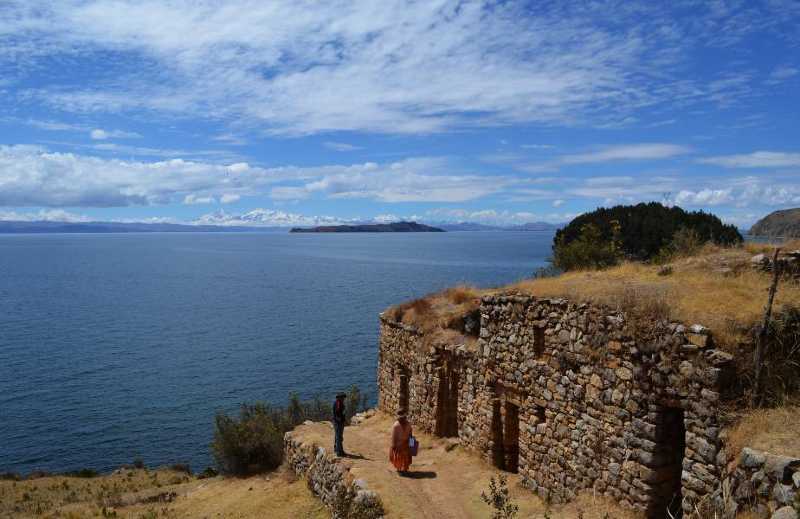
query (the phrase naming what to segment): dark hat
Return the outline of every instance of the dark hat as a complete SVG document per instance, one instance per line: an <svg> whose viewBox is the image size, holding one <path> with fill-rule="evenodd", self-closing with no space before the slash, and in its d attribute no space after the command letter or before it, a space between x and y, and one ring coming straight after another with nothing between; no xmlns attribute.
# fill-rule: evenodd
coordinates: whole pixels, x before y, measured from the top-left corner
<svg viewBox="0 0 800 519"><path fill-rule="evenodd" d="M347 394L343 392L340 392L336 394L336 398L344 398L348 395Z"/></svg>

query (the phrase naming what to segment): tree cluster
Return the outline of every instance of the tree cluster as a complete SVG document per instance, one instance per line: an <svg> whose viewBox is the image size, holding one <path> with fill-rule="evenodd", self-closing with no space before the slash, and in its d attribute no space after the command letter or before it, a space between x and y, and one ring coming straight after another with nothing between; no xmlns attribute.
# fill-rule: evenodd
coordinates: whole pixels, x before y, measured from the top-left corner
<svg viewBox="0 0 800 519"><path fill-rule="evenodd" d="M627 206L621 205L609 208L602 208L580 215L563 228L558 230L554 238L554 265L563 270L572 270L582 268L604 268L624 259L646 261L681 250L690 241L694 247L709 242L725 246L735 245L744 240L735 226L723 224L715 215L700 211L688 212L679 207L668 207L655 202Z"/></svg>

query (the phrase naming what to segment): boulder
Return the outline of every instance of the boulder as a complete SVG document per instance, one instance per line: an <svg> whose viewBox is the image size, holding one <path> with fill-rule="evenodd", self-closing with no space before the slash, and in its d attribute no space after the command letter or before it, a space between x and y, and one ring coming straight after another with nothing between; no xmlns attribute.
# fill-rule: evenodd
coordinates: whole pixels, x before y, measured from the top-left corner
<svg viewBox="0 0 800 519"><path fill-rule="evenodd" d="M798 515L796 511L790 506L785 506L775 511L772 515L770 519L798 519Z"/></svg>

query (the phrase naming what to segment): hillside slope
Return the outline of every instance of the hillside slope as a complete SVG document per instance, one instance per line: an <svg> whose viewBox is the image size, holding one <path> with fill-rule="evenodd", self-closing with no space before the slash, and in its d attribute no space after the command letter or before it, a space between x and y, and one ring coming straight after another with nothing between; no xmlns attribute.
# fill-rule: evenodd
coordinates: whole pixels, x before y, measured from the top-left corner
<svg viewBox="0 0 800 519"><path fill-rule="evenodd" d="M800 237L800 208L781 210L771 213L754 224L750 230L751 235L759 236L782 237Z"/></svg>

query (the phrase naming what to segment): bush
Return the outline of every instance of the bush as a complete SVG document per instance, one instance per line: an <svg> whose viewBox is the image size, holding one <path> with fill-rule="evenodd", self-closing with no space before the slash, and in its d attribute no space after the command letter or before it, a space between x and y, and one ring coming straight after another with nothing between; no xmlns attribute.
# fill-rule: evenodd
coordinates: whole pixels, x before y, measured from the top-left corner
<svg viewBox="0 0 800 519"><path fill-rule="evenodd" d="M662 248L657 255L652 258L654 262L659 264L666 263L675 259L679 258L692 256L698 253L703 246L705 242L696 230L690 228L682 227L673 235L668 245Z"/></svg>
<svg viewBox="0 0 800 519"><path fill-rule="evenodd" d="M92 469L84 468L76 471L66 472L64 476L83 478L93 478L99 476L98 472Z"/></svg>
<svg viewBox="0 0 800 519"><path fill-rule="evenodd" d="M492 507L492 519L512 519L516 517L519 507L511 501L506 476L499 474L496 481L494 477L490 478L489 496L484 492L481 493L482 500L488 505Z"/></svg>
<svg viewBox="0 0 800 519"><path fill-rule="evenodd" d="M651 260L666 250L674 249L681 253L708 242L726 246L740 244L744 239L734 226L724 224L715 216L701 211L688 212L678 207L669 207L654 202L632 206L617 206L610 208L601 208L576 218L565 227L557 231L554 240L554 251L556 260L560 260L561 265L568 265L572 268L593 268L609 263L605 255L614 251L616 258L623 257L636 260ZM601 249L593 252L590 247Z"/></svg>
<svg viewBox="0 0 800 519"><path fill-rule="evenodd" d="M774 314L769 326L768 341L763 377L764 401L772 405L780 405L800 394L800 350L800 307L792 305L786 305Z"/></svg>
<svg viewBox="0 0 800 519"><path fill-rule="evenodd" d="M331 419L332 405L317 398L307 402L301 402L297 393L291 393L286 408L274 407L262 402L241 405L238 419L221 412L216 415L214 435L211 445L212 455L219 469L223 473L242 476L271 470L278 467L283 459L283 438L285 433L307 420L318 421ZM362 396L358 387L354 385L350 390L346 404L348 420L359 410L366 408L367 396Z"/></svg>
<svg viewBox="0 0 800 519"><path fill-rule="evenodd" d="M593 268L597 269L606 268L617 264L620 258L613 241L605 240L598 227L593 224L589 223L582 226L580 233L577 238L570 242L559 241L554 250L553 264L556 268L566 271L587 268Z"/></svg>
<svg viewBox="0 0 800 519"><path fill-rule="evenodd" d="M190 465L186 463L178 463L171 465L169 468L174 471L184 473L188 475L192 475L192 471Z"/></svg>

